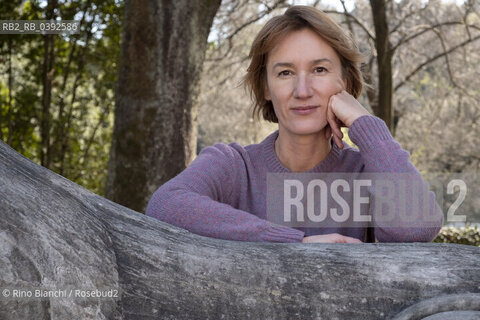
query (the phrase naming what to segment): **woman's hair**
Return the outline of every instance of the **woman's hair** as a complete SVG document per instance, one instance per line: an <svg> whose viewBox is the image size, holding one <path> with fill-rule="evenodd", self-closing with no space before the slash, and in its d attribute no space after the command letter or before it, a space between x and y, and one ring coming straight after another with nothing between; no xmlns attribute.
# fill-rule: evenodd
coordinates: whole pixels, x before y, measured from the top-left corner
<svg viewBox="0 0 480 320"><path fill-rule="evenodd" d="M342 75L346 82L346 91L357 98L361 95L363 81L361 72L358 64L364 60L364 56L360 53L356 44L350 36L335 22L325 13L315 8L306 6L291 6L283 15L275 16L266 23L257 35L253 42L249 55L251 60L245 76L243 82L247 87L254 102L253 115L258 116L262 114L264 119L271 122L278 123L278 119L275 114L272 102L265 99L265 88L267 76L266 65L269 52L287 35L292 32L304 29L308 29L316 33L332 47L338 55L340 59L342 67Z"/></svg>

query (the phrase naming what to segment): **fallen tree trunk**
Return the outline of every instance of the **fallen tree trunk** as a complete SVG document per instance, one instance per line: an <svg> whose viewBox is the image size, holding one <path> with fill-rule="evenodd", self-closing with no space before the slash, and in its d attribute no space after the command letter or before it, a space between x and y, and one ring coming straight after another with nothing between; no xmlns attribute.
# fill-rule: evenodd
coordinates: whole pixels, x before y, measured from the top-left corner
<svg viewBox="0 0 480 320"><path fill-rule="evenodd" d="M461 310L480 311L480 247L446 244L283 244L234 242L201 237L153 219L109 201L26 159L4 144L0 143L0 291L0 319L294 319L390 319L404 310L401 319L419 319L407 315L412 312L426 316L441 312ZM51 290L65 290L68 296L42 297L12 297L13 291L22 288L26 292L36 287ZM72 288L103 291L119 290L119 297L89 298L68 294ZM431 306L436 302L410 307L423 300L442 296L438 307Z"/></svg>

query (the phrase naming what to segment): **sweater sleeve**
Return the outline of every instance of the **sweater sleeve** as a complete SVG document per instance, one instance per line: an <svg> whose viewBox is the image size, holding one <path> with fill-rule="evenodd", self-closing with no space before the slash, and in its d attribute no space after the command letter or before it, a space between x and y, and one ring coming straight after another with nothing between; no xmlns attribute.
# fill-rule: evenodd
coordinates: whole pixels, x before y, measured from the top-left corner
<svg viewBox="0 0 480 320"><path fill-rule="evenodd" d="M393 197L394 201L390 204L395 213L392 220L386 224L378 223L379 217L372 200L376 196L374 187L369 187L370 199L370 212L377 240L381 242L428 242L434 239L443 225L443 212L436 202L434 193L428 190L428 184L410 161L410 154L401 148L400 144L394 140L384 121L377 117L368 115L359 118L353 122L349 130L349 137L359 148L364 165L364 172L371 173L387 173L383 176L397 186L401 184L398 180L402 180L402 187L407 190L402 190L403 197L397 194ZM421 210L422 206L411 205L421 201L428 203L427 210ZM407 222L404 216L400 217L400 210L408 212L411 218ZM410 188L415 185L424 187L415 189ZM415 210L419 212L409 212Z"/></svg>
<svg viewBox="0 0 480 320"><path fill-rule="evenodd" d="M178 175L160 187L151 198L147 207L146 214L150 216L200 235L223 239L242 241L267 242L301 242L304 236L303 231L271 223L248 212L237 209L230 205L235 181L235 170L240 170L234 165L236 161L243 161L241 157L235 156L236 151L230 146L223 144L216 144L203 150L190 165L190 166Z"/></svg>

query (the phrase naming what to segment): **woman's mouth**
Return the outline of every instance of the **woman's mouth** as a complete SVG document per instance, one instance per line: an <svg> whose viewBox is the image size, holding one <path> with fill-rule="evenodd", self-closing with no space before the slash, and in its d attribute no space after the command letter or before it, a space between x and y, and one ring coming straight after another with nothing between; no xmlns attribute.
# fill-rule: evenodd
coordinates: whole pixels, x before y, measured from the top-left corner
<svg viewBox="0 0 480 320"><path fill-rule="evenodd" d="M318 107L319 106L300 106L296 107L290 109L296 114L301 115L308 115L314 112L315 112Z"/></svg>

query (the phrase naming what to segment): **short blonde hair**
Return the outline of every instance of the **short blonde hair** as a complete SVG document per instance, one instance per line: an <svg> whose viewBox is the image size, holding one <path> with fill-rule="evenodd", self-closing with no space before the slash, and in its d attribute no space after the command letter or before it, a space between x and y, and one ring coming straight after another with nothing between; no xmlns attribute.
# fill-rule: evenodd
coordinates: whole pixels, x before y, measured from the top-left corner
<svg viewBox="0 0 480 320"><path fill-rule="evenodd" d="M332 47L338 55L340 59L342 67L342 75L346 81L346 91L356 98L360 96L363 84L363 79L359 65L364 59L353 39L334 21L325 13L315 8L307 6L291 6L283 15L275 16L266 23L254 39L249 55L250 63L243 81L249 91L254 102L253 115L258 117L261 113L264 119L271 122L278 123L278 119L275 114L272 102L266 100L265 96L266 74L266 65L269 52L288 34L292 32L304 29L309 29L316 33Z"/></svg>

